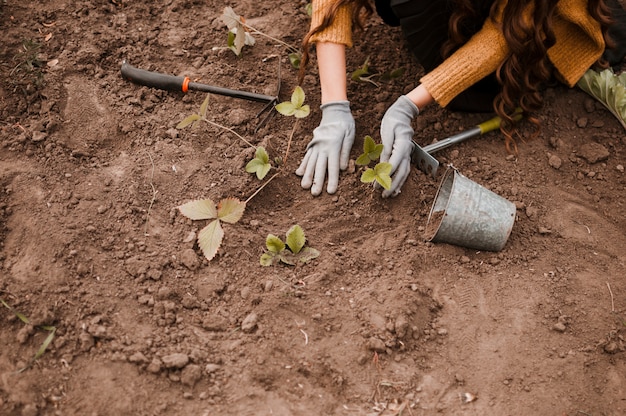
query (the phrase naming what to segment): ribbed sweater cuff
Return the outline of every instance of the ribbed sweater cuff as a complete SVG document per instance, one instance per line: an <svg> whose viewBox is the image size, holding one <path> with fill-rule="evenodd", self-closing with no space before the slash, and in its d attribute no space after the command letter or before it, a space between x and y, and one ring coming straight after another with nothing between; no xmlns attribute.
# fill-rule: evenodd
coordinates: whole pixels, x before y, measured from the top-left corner
<svg viewBox="0 0 626 416"><path fill-rule="evenodd" d="M312 42L327 42L343 44L351 48L352 44L352 19L350 6L343 6L338 12L333 23L323 31L310 38ZM311 24L311 29L315 28L321 24L328 9L336 0L315 0L312 2L313 10Z"/></svg>

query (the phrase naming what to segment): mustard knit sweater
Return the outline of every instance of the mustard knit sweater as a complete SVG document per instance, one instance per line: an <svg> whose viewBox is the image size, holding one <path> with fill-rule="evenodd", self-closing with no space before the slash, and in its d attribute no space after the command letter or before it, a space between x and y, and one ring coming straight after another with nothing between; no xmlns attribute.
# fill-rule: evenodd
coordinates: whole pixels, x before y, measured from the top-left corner
<svg viewBox="0 0 626 416"><path fill-rule="evenodd" d="M497 69L510 52L500 28L501 16L507 0L499 0L498 12L494 22L491 18L486 20L481 30L477 33L464 45L435 69L421 78L421 82L440 105L445 106L457 95ZM548 50L548 56L567 86L573 87L586 71L603 53L605 45L600 25L587 13L587 0L560 0L557 5L553 26L557 43ZM332 25L311 39L316 42L330 42L344 44L348 47L352 46L351 10L345 6L338 14ZM313 0L313 11L311 27L317 27L321 22L326 10L336 0Z"/></svg>

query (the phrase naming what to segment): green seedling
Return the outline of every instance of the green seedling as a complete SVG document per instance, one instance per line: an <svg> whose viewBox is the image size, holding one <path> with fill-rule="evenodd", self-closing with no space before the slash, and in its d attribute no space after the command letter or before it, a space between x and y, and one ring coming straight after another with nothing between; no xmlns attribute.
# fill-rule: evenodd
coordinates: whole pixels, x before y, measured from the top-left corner
<svg viewBox="0 0 626 416"><path fill-rule="evenodd" d="M22 84L32 83L35 87L40 87L43 82L43 76L42 67L44 66L44 62L40 59L39 53L41 48L41 44L35 40L27 39L22 42L20 50L13 58L15 65L10 72L10 81L15 87L19 87Z"/></svg>
<svg viewBox="0 0 626 416"><path fill-rule="evenodd" d="M235 131L228 127L221 125L210 120L206 118L210 96L208 93L206 97L201 105L198 112L192 114L188 116L176 125L176 129L183 129L187 127L196 125L197 122L202 121L215 127L228 131L236 136L246 144L252 148L256 148L256 147Z"/></svg>
<svg viewBox="0 0 626 416"><path fill-rule="evenodd" d="M610 111L618 120L626 130L626 72L622 72L620 75L616 75L610 67L600 72L590 69L582 77L577 84L581 89L596 99Z"/></svg>
<svg viewBox="0 0 626 416"><path fill-rule="evenodd" d="M278 237L270 233L266 239L266 246L268 251L263 254L260 259L261 266L271 266L277 262L281 262L288 265L306 264L320 255L319 251L310 247L305 247L306 239L303 229L297 224L289 229L286 234L286 238L285 243Z"/></svg>
<svg viewBox="0 0 626 416"><path fill-rule="evenodd" d="M285 155L281 162L286 163L291 143L296 130L298 126L298 120L307 117L310 113L310 106L304 103L306 97L304 91L300 86L296 86L291 96L290 101L281 102L275 106L276 110L281 114L287 116L293 116L297 119L294 124L289 138Z"/></svg>
<svg viewBox="0 0 626 416"><path fill-rule="evenodd" d="M366 166L370 164L370 162L377 160L380 156L382 152L383 148L383 144L376 144L371 136L367 135L364 140L363 153L357 158L355 163L360 166Z"/></svg>
<svg viewBox="0 0 626 416"><path fill-rule="evenodd" d="M259 146L256 150L254 159L250 160L247 164L245 168L246 172L251 173L255 173L258 179L260 180L264 179L267 174L270 170L271 166L269 162L269 157L264 147Z"/></svg>
<svg viewBox="0 0 626 416"><path fill-rule="evenodd" d="M310 107L311 106L304 104L305 98L305 94L303 90L300 86L297 86L292 93L290 101L281 102L275 106L276 110L280 113L286 116L293 116L296 118L304 118L308 116L310 112Z"/></svg>
<svg viewBox="0 0 626 416"><path fill-rule="evenodd" d="M363 65L352 73L351 76L352 81L359 82L368 82L372 84L377 87L380 86L375 82L374 82L372 78L380 74L369 74L369 56L365 61Z"/></svg>
<svg viewBox="0 0 626 416"><path fill-rule="evenodd" d="M209 199L197 200L191 201L177 207L182 215L192 220L213 220L199 232L197 240L200 248L205 256L209 261L213 259L221 245L224 235L221 222L235 224L242 216L245 210L246 203L235 198L226 198L221 200L217 206L213 201Z"/></svg>
<svg viewBox="0 0 626 416"><path fill-rule="evenodd" d="M403 68L397 68L397 69L381 74L381 80L388 81L402 77L404 75L405 69Z"/></svg>
<svg viewBox="0 0 626 416"><path fill-rule="evenodd" d="M56 326L43 325L38 327L43 330L48 331L48 336L44 340L42 344L34 356L25 367L22 368L17 372L20 373L32 366L32 364L42 356L45 352L51 343L54 338L56 331ZM2 299L0 299L0 303L8 309L21 321L26 325L30 325L30 320L24 315L12 307Z"/></svg>
<svg viewBox="0 0 626 416"><path fill-rule="evenodd" d="M390 190L392 181L390 175L392 167L391 163L385 162L380 162L373 168L369 168L364 171L361 177L361 182L365 183L369 183L376 182L385 189Z"/></svg>
<svg viewBox="0 0 626 416"><path fill-rule="evenodd" d="M223 10L222 20L229 30L228 39L228 47L239 57L244 46L252 46L256 43L252 33L259 35L278 43L287 49L291 64L297 69L299 66L301 54L299 50L285 42L268 35L253 27L247 24L242 16L236 14L232 8L227 6Z"/></svg>

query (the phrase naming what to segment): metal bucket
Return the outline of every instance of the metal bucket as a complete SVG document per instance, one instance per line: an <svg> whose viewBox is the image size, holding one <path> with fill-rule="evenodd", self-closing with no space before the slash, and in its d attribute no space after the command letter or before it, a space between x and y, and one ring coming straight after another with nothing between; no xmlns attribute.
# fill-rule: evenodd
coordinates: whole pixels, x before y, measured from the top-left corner
<svg viewBox="0 0 626 416"><path fill-rule="evenodd" d="M512 230L516 215L516 208L513 203L467 178L461 174L453 167L449 167L443 177L429 215L426 227L426 241L447 243L479 250L492 251L500 251L505 245Z"/></svg>

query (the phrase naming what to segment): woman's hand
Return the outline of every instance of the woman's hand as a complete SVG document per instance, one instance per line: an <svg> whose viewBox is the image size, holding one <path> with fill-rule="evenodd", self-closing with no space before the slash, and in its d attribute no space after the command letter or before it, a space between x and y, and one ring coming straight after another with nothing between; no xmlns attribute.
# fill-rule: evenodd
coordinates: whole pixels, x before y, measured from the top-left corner
<svg viewBox="0 0 626 416"><path fill-rule="evenodd" d="M414 133L412 126L412 121L419 113L419 108L406 96L404 95L399 97L396 101L386 112L382 120L380 130L382 143L384 147L380 159L381 162L389 162L392 166L391 174L392 176L392 184L390 189L382 192L383 198L396 196L400 193L400 189L405 182L410 171L411 155L413 148L413 142L412 140Z"/></svg>
<svg viewBox="0 0 626 416"><path fill-rule="evenodd" d="M305 155L299 167L296 171L297 175L302 176L301 186L306 189L311 189L312 195L319 195L322 191L327 172L328 178L327 193L332 194L337 191L340 170L345 170L348 165L351 147L354 141L355 131L355 123L350 110L349 102L344 100L326 103L321 106L322 116L320 124L313 132L313 138L307 147Z"/></svg>

